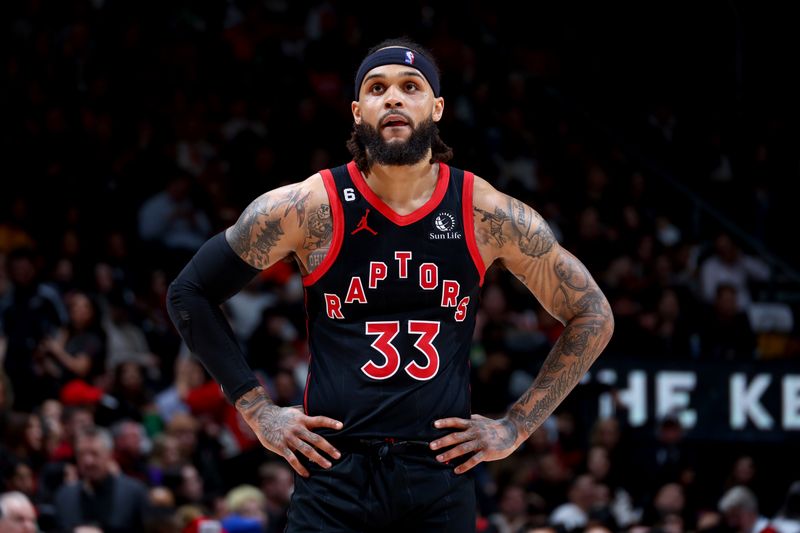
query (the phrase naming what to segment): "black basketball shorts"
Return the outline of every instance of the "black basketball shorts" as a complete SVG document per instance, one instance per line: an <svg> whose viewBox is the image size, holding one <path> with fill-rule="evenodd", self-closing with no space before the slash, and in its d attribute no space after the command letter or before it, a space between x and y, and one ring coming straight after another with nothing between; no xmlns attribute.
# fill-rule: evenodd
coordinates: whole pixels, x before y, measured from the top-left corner
<svg viewBox="0 0 800 533"><path fill-rule="evenodd" d="M295 474L295 490L289 507L287 533L334 532L392 533L397 532L474 532L476 524L476 502L474 482L471 471L460 475L453 473L454 467L465 459L447 465L436 461L434 452L428 449L425 443L394 443L380 441L333 442L343 456L327 470L297 454L310 473L309 479Z"/></svg>

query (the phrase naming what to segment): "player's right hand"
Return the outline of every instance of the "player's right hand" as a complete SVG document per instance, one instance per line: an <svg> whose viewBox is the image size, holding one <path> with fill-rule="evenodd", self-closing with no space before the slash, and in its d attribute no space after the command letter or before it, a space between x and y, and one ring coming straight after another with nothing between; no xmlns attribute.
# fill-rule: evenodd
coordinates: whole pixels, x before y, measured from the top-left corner
<svg viewBox="0 0 800 533"><path fill-rule="evenodd" d="M331 467L331 462L320 454L318 449L335 459L339 459L342 454L324 438L310 430L323 427L339 430L344 426L341 422L324 416L308 416L296 408L283 408L273 404L262 387L257 387L237 400L236 407L264 447L285 458L295 471L303 477L309 477L309 472L298 459L295 453L299 451L310 460L326 469Z"/></svg>

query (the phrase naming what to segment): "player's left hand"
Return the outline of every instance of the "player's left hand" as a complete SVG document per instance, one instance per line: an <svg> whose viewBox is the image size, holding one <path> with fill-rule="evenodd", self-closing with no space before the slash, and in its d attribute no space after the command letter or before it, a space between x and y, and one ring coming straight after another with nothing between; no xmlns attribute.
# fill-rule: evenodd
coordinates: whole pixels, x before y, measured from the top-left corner
<svg viewBox="0 0 800 533"><path fill-rule="evenodd" d="M521 441L516 425L506 418L496 420L473 414L469 420L454 417L436 420L433 425L438 429L451 428L462 430L445 436L430 443L430 449L437 450L455 445L458 445L438 455L437 460L441 462L446 462L468 453L475 452L473 456L453 470L458 474L466 472L481 462L486 461L493 461L505 458L516 449Z"/></svg>

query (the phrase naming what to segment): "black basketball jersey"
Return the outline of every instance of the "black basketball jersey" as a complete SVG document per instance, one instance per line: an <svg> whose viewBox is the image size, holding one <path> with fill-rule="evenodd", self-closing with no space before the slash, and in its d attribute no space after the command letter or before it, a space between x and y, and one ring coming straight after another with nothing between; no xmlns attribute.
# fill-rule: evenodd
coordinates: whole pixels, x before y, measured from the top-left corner
<svg viewBox="0 0 800 533"><path fill-rule="evenodd" d="M433 420L449 416L470 417L469 355L484 268L474 237L472 202L473 174L440 164L437 184L431 198L412 214L398 215L374 194L353 162L321 173L329 197L333 226L332 247L319 267L304 279L311 359L303 406L308 415L324 415L343 421L344 429L337 435L364 438L394 438L406 440L432 440L445 432L432 427Z"/></svg>

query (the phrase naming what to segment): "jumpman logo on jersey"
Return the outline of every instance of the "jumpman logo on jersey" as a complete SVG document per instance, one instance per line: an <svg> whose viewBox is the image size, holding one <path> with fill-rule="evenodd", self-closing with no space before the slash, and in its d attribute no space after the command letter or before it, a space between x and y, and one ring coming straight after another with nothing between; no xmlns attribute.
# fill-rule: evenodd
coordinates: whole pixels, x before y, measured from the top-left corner
<svg viewBox="0 0 800 533"><path fill-rule="evenodd" d="M369 232L374 235L378 233L368 226L367 219L368 213L369 215L370 210L368 207L364 215L360 220L355 230L352 231L351 234L352 235L362 230L365 230Z"/></svg>

